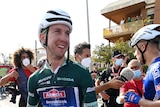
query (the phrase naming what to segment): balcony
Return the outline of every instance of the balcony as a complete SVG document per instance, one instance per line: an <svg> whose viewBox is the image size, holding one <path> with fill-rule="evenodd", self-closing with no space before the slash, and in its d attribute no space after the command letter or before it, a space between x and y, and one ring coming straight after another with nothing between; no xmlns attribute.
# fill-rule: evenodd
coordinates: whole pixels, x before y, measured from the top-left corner
<svg viewBox="0 0 160 107"><path fill-rule="evenodd" d="M103 31L103 38L109 40L111 42L115 42L119 40L125 41L130 39L132 35L133 34L139 29L144 26L143 21L144 20L137 20L135 21L126 23L122 25L117 25L110 28L104 28Z"/></svg>
<svg viewBox="0 0 160 107"><path fill-rule="evenodd" d="M146 0L117 0L117 1L107 5L106 7L101 10L101 14L108 19L111 20L117 24L119 24L120 20L123 18L125 18L125 20L128 16L133 17L139 15L140 15L141 10L143 10L145 8L146 4Z"/></svg>

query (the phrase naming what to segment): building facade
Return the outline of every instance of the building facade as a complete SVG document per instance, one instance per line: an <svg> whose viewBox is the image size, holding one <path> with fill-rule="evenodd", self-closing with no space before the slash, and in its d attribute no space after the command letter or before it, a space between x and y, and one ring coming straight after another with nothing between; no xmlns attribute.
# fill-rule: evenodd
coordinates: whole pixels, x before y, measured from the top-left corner
<svg viewBox="0 0 160 107"><path fill-rule="evenodd" d="M160 23L160 17L159 19L160 9L160 0L118 0L118 1L111 3L101 10L101 14L108 19L109 19L110 23L109 23L108 27L104 28L103 31L103 38L109 40L109 42L113 42L113 43L120 40L121 41L126 41L130 39L131 37L137 30L146 25L154 23ZM121 22L123 18L124 22L123 25ZM116 24L113 26L111 22L113 22Z"/></svg>

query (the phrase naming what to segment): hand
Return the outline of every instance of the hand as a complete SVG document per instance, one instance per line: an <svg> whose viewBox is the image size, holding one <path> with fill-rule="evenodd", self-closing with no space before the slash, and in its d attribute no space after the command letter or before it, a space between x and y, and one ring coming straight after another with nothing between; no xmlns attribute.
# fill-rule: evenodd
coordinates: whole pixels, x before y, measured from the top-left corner
<svg viewBox="0 0 160 107"><path fill-rule="evenodd" d="M34 71L36 71L36 67L35 69L34 66L30 64L27 66L28 71L29 69L32 74Z"/></svg>
<svg viewBox="0 0 160 107"><path fill-rule="evenodd" d="M107 94L103 92L99 94L102 96L101 97L105 100L109 100L110 96Z"/></svg>
<svg viewBox="0 0 160 107"><path fill-rule="evenodd" d="M108 82L110 84L110 88L118 89L125 83L123 81L116 79L118 78L114 78Z"/></svg>
<svg viewBox="0 0 160 107"><path fill-rule="evenodd" d="M125 101L125 96L117 96L116 101L118 104L123 104Z"/></svg>
<svg viewBox="0 0 160 107"><path fill-rule="evenodd" d="M130 103L137 104L138 104L141 98L139 95L134 92L127 92L125 96L125 101Z"/></svg>

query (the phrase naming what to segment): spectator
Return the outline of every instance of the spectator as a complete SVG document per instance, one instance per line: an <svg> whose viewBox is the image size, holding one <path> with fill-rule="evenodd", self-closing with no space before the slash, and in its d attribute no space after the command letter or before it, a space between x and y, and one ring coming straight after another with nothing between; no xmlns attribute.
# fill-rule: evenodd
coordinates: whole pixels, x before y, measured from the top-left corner
<svg viewBox="0 0 160 107"><path fill-rule="evenodd" d="M127 31L132 31L131 23L129 22L133 22L132 21L131 17L128 17L126 21L126 25Z"/></svg>
<svg viewBox="0 0 160 107"><path fill-rule="evenodd" d="M95 82L97 77L97 73L90 73L93 81L95 87Z"/></svg>
<svg viewBox="0 0 160 107"><path fill-rule="evenodd" d="M74 52L75 60L79 63L80 63L84 66L89 68L91 64L91 57L90 48L90 44L86 43L88 42L82 42L84 43L79 43L79 44L75 46Z"/></svg>
<svg viewBox="0 0 160 107"><path fill-rule="evenodd" d="M93 66L93 71L92 69L91 73L96 73L98 77L100 75L100 71L98 69L98 64L97 63L93 63L92 68Z"/></svg>
<svg viewBox="0 0 160 107"><path fill-rule="evenodd" d="M85 42L81 43L79 43L79 44L75 46L74 55L75 53L75 60L79 63L83 65L85 65L85 67L88 67L89 65L91 63L87 63L92 61L86 61L86 64L80 62L84 61L83 60L88 58L88 60L91 56L90 51L90 44L89 44ZM111 81L107 82L104 84L100 86L96 86L95 88L96 94L97 94L107 89L112 88L117 89L125 83L121 81L116 79L116 78L112 79ZM92 78L93 77L92 79L95 78L95 73L91 73ZM95 82L95 80L92 81ZM88 66L86 66L87 64Z"/></svg>
<svg viewBox="0 0 160 107"><path fill-rule="evenodd" d="M107 82L111 80L112 78L117 77L118 77L121 71L124 67L121 67L123 60L124 55L122 54L121 53L119 50L117 50L113 52L112 59L113 65L110 69L110 67L103 71L102 73L96 82L96 86L100 86L101 84L101 82ZM100 94L102 97L103 103L103 107L107 106L108 107L123 107L123 104L118 104L116 103L116 99L119 94L119 89L115 89L112 88L108 89L104 92L101 92Z"/></svg>
<svg viewBox="0 0 160 107"><path fill-rule="evenodd" d="M123 100L118 102L124 103L122 102L124 102L124 96L127 91L131 90L135 92L140 96L142 97L143 95L143 81L142 83L143 79L143 68L141 64L139 63L137 59L133 59L128 63L128 67L132 69L134 73L134 76L132 80L125 82L125 83L120 89L120 96L116 97L120 100ZM127 103L128 102L125 102L123 107L141 107L137 104Z"/></svg>
<svg viewBox="0 0 160 107"><path fill-rule="evenodd" d="M124 24L125 22L124 18L122 18L121 22L120 20L120 25Z"/></svg>
<svg viewBox="0 0 160 107"><path fill-rule="evenodd" d="M123 62L122 65L123 67L127 67L130 60L130 58L128 54L124 54Z"/></svg>
<svg viewBox="0 0 160 107"><path fill-rule="evenodd" d="M31 76L30 77L28 81L28 88L29 94L28 98L27 107L37 107L37 105L40 101L41 100L43 107L66 107L84 107L82 106L89 107L98 107L95 91L91 77L88 70L81 66L75 63L69 59L69 49L70 39L69 41L71 30L72 32L72 21L68 13L62 10L58 9L53 9L55 10L51 10L47 11L39 27L39 39L43 47L45 48L46 52L46 58L47 60L44 66L36 72ZM66 59L65 54L68 50L68 55Z"/></svg>
<svg viewBox="0 0 160 107"><path fill-rule="evenodd" d="M120 25L123 32L125 29L125 24L124 26L125 20L123 17L121 21L120 20Z"/></svg>
<svg viewBox="0 0 160 107"><path fill-rule="evenodd" d="M128 16L126 23L127 21L127 23L131 22L131 17Z"/></svg>
<svg viewBox="0 0 160 107"><path fill-rule="evenodd" d="M13 57L13 61L14 69L13 67L10 71L9 69L8 75L7 73L4 77L1 78L0 82L0 86L4 86L6 84L10 81L14 83L15 81L18 86L18 90L19 88L20 94L19 107L26 107L27 101L28 92L27 91L27 81L29 77L29 76L38 68L32 65L32 61L34 58L33 52L29 49L25 48L22 48L17 50L14 53L12 59Z"/></svg>
<svg viewBox="0 0 160 107"><path fill-rule="evenodd" d="M144 85L144 96L143 98L134 92L128 92L125 96L125 101L128 102L135 104L138 104L144 107L160 107L160 85L160 24L152 24L144 27L137 31L133 36L130 43L131 47L135 50L134 54L138 60L139 62L140 60L141 64L146 64L148 67L143 83ZM154 98L157 92L157 100L154 99Z"/></svg>

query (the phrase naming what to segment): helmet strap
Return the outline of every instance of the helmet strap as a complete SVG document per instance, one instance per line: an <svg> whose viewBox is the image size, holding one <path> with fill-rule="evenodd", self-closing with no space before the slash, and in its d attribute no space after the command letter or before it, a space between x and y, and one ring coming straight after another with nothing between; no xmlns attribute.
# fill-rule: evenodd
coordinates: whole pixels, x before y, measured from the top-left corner
<svg viewBox="0 0 160 107"><path fill-rule="evenodd" d="M149 42L148 40L145 48L144 51L141 50L137 44L136 45L136 46L141 53L142 59L142 63L145 64L146 62L144 57L144 53L146 50Z"/></svg>
<svg viewBox="0 0 160 107"><path fill-rule="evenodd" d="M70 62L69 61L69 57L70 51L69 50L70 48L68 46L68 50L66 63Z"/></svg>
<svg viewBox="0 0 160 107"><path fill-rule="evenodd" d="M46 48L48 45L48 35L49 27L47 27L46 30L46 39L44 44L43 44Z"/></svg>
<svg viewBox="0 0 160 107"><path fill-rule="evenodd" d="M160 40L158 43L158 48L160 52Z"/></svg>

